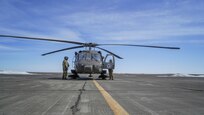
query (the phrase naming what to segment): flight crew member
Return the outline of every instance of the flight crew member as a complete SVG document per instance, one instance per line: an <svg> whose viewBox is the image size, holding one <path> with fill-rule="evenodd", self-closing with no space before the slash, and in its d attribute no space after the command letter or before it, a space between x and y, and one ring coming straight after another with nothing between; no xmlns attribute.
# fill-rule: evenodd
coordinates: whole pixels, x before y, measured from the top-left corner
<svg viewBox="0 0 204 115"><path fill-rule="evenodd" d="M67 79L68 73L68 66L69 68L68 58L69 57L65 56L62 64L63 68L63 74L62 79Z"/></svg>
<svg viewBox="0 0 204 115"><path fill-rule="evenodd" d="M110 69L111 68L108 69L109 73L109 78L110 76L109 80L113 80L113 69L112 68ZM112 66L112 60L109 60L109 64L110 62Z"/></svg>

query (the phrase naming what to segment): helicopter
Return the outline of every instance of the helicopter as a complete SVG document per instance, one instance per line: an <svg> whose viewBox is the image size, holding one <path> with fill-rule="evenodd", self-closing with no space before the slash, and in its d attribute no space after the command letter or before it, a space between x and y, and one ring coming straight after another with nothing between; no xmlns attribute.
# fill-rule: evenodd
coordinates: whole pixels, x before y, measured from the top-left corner
<svg viewBox="0 0 204 115"><path fill-rule="evenodd" d="M107 45L116 46L122 46L141 47L153 48L172 49L177 50L181 48L177 47L170 47L160 46L146 45L126 44L101 44L95 43L89 42L91 43L85 43L76 41L62 40L45 38L33 37L22 36L4 35L0 35L0 37L21 39L34 40L48 41L55 42L67 43L71 44L75 44L76 46L53 51L46 53L42 54L42 56L50 55L51 54L68 50L76 49L81 48L85 48L85 50L81 50L77 52L75 52L73 65L74 63L74 69L71 70L72 75L70 75L68 76L74 79L78 78L80 76L77 74L89 74L89 77L92 77L92 74L99 74L99 78L106 79L107 75L105 75L107 69L114 69L115 67L115 57L119 59L123 59L123 58L110 51L100 47L98 46L109 46ZM106 54L105 59L101 51L107 52L109 54ZM100 50L95 50L95 49L99 49Z"/></svg>

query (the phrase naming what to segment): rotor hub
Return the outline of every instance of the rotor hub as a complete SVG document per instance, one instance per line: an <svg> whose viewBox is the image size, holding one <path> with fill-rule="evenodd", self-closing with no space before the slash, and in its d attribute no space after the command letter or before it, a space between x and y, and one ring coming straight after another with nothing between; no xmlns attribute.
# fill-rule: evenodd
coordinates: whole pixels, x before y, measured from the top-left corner
<svg viewBox="0 0 204 115"><path fill-rule="evenodd" d="M86 47L96 47L98 45L95 43L90 43L92 42L88 43L84 43L83 46Z"/></svg>

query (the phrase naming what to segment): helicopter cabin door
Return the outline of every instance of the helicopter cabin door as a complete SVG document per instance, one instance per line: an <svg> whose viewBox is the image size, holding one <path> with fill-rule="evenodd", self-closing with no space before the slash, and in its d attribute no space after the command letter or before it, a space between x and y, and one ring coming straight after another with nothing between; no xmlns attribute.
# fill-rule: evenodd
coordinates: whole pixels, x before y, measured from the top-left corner
<svg viewBox="0 0 204 115"><path fill-rule="evenodd" d="M103 68L106 69L114 69L115 67L115 59L113 55L111 54L107 54L103 61Z"/></svg>

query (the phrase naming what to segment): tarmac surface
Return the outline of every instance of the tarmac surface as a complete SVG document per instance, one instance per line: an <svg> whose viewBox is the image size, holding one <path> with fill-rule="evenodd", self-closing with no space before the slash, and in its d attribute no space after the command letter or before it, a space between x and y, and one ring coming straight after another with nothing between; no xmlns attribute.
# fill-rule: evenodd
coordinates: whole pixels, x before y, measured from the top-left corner
<svg viewBox="0 0 204 115"><path fill-rule="evenodd" d="M148 75L144 74L115 74L115 80L100 80L95 76L94 78L82 77L85 75L81 75L82 78L77 80L61 80L61 74L51 73L40 73L42 74L30 75L0 75L0 115L82 115L114 115L113 111L103 96L95 85L93 79L111 95L113 99L119 103L130 115L204 115L204 78L176 77L156 77L161 75L151 74Z"/></svg>

